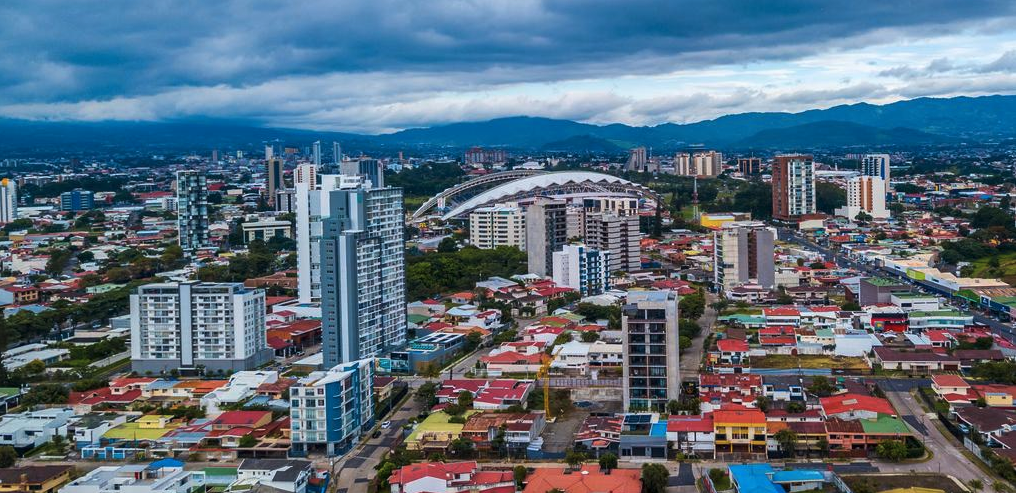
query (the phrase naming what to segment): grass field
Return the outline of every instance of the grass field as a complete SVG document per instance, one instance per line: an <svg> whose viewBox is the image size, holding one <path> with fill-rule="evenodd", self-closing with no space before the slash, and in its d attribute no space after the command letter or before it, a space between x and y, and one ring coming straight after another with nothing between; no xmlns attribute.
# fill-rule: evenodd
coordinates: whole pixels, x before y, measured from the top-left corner
<svg viewBox="0 0 1016 493"><path fill-rule="evenodd" d="M992 257L987 257L974 261L969 268L969 277L986 278L999 278L1006 282L1012 284L1016 283L1016 252L1002 254ZM993 259L997 260L997 267L993 266Z"/></svg>
<svg viewBox="0 0 1016 493"><path fill-rule="evenodd" d="M904 475L849 475L842 477L850 488L856 491L860 489L865 490L864 486L872 487L867 491L883 491L898 488L919 487L943 490L947 493L966 493L954 481L945 475L933 474L908 474Z"/></svg>
<svg viewBox="0 0 1016 493"><path fill-rule="evenodd" d="M751 357L751 367L784 369L807 368L855 370L867 370L868 366L861 357L840 357L824 355L769 355L761 358Z"/></svg>

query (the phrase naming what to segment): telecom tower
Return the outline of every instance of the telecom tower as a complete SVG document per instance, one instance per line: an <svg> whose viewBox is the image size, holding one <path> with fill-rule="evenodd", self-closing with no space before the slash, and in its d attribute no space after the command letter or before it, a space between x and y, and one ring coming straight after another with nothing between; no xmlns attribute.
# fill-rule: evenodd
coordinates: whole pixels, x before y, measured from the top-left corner
<svg viewBox="0 0 1016 493"><path fill-rule="evenodd" d="M698 194L697 189L697 176L693 178L693 201L692 199L694 221L698 222L700 219L700 215Z"/></svg>

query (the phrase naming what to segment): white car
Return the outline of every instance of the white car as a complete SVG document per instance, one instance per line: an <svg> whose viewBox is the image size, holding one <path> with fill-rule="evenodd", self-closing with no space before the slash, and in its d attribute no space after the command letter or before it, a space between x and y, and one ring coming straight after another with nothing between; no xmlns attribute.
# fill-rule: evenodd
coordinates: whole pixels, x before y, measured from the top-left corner
<svg viewBox="0 0 1016 493"><path fill-rule="evenodd" d="M391 424L392 424L391 421L385 421L381 424L381 428L383 429L387 429L390 428Z"/></svg>

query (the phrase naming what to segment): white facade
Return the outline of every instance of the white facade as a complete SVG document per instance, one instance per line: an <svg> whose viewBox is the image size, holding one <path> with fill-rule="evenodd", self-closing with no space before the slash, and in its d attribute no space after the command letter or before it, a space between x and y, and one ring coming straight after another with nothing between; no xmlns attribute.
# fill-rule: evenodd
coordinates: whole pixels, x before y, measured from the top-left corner
<svg viewBox="0 0 1016 493"><path fill-rule="evenodd" d="M885 219L891 215L886 207L886 181L876 176L858 176L847 180L847 205L836 210L836 215L842 216L852 220L862 211L876 219Z"/></svg>
<svg viewBox="0 0 1016 493"><path fill-rule="evenodd" d="M723 160L723 154L715 151L709 151L707 152L698 152L691 155L687 153L679 153L675 155L674 164L675 174L685 176L712 177L718 176L722 172Z"/></svg>
<svg viewBox="0 0 1016 493"><path fill-rule="evenodd" d="M42 410L0 416L0 446L11 446L20 450L33 448L41 445L51 440L57 434L66 436L68 424L75 414L74 410L70 408L51 408Z"/></svg>
<svg viewBox="0 0 1016 493"><path fill-rule="evenodd" d="M204 476L203 472L186 471L181 467L172 467L152 468L144 464L131 464L119 466L103 466L92 470L61 488L59 493L189 493L204 484Z"/></svg>
<svg viewBox="0 0 1016 493"><path fill-rule="evenodd" d="M314 167L310 165L302 165L297 171L304 167L306 180L299 177L295 180L297 221L296 222L297 258L298 276L298 299L300 303L308 303L319 302L321 294L320 279L320 240L323 229L322 220L327 217L329 209L329 193L341 187L341 175L321 175L321 184L314 184Z"/></svg>
<svg viewBox="0 0 1016 493"><path fill-rule="evenodd" d="M597 295L610 288L610 274L608 270L610 256L609 252L600 251L581 245L565 245L560 252L553 252L553 280L558 286L571 288L577 290L583 297Z"/></svg>
<svg viewBox="0 0 1016 493"><path fill-rule="evenodd" d="M209 371L238 371L255 368L272 358L272 351L267 347L265 325L265 291L247 288L239 283L203 283L192 281L181 283L158 283L141 286L130 296L131 314L131 349L132 369L140 373L159 373L179 369L193 369L200 366Z"/></svg>
<svg viewBox="0 0 1016 493"><path fill-rule="evenodd" d="M304 183L313 187L316 183L317 169L317 165L313 164L301 164L296 167L294 171L293 178L294 186L295 184Z"/></svg>
<svg viewBox="0 0 1016 493"><path fill-rule="evenodd" d="M4 177L0 182L0 223L7 223L12 222L17 219L17 185L15 181Z"/></svg>
<svg viewBox="0 0 1016 493"><path fill-rule="evenodd" d="M374 359L366 359L336 366L327 371L316 371L300 379L290 390L291 406L290 410L293 453L301 455L313 449L322 449L329 455L340 454L356 443L361 435L372 427L374 421L372 397L373 393Z"/></svg>
<svg viewBox="0 0 1016 493"><path fill-rule="evenodd" d="M470 244L482 249L490 249L502 246L513 246L525 251L526 243L525 214L521 208L513 204L500 204L495 206L478 208L469 214L469 222Z"/></svg>
<svg viewBox="0 0 1016 493"><path fill-rule="evenodd" d="M714 283L726 290L743 284L755 283L770 290L775 284L774 250L777 234L775 229L757 221L726 222L714 234Z"/></svg>
<svg viewBox="0 0 1016 493"><path fill-rule="evenodd" d="M586 245L597 250L609 253L608 272L622 271L629 272L641 269L641 234L639 230L639 219L638 215L621 216L609 213L593 213L585 215L584 221L585 231L584 238Z"/></svg>
<svg viewBox="0 0 1016 493"><path fill-rule="evenodd" d="M862 175L878 177L882 179L885 183L889 183L890 179L890 156L887 154L867 154L860 157L860 170Z"/></svg>

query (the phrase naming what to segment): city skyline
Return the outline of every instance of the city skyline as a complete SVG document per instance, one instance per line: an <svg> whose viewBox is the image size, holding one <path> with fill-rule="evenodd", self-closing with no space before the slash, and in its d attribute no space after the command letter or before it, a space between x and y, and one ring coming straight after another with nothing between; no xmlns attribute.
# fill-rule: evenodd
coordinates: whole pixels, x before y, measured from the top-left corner
<svg viewBox="0 0 1016 493"><path fill-rule="evenodd" d="M304 3L299 5L173 4L156 9L125 3L114 17L86 2L61 5L6 4L0 10L9 21L0 41L7 48L0 61L4 76L0 78L0 117L66 121L166 121L213 118L285 127L376 133L460 121L475 121L522 114L598 123L656 124L693 122L726 114L754 111L794 111L860 102L883 103L925 96L1009 94L1016 85L1016 36L1007 28L1016 12L1012 5L996 2L963 4L927 2L921 7L870 2L840 6L822 3L759 7L690 2L661 6L648 2L505 3L393 5L383 2ZM47 33L62 32L59 41Z"/></svg>

